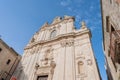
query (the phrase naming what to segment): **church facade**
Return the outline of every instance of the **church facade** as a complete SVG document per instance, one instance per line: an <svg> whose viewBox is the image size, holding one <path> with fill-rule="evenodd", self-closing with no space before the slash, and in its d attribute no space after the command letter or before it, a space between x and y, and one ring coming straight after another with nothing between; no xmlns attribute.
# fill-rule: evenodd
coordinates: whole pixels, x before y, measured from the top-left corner
<svg viewBox="0 0 120 80"><path fill-rule="evenodd" d="M101 80L100 77L96 62L92 48L90 38L91 38L91 34L89 29L88 29L83 21L81 24L81 28L78 30L75 29L74 22L74 17L68 16L64 16L64 18L59 17L55 18L51 24L46 23L41 27L39 31L35 33L30 41L27 45L24 50L24 53L22 59L17 68L13 76L19 80Z"/></svg>

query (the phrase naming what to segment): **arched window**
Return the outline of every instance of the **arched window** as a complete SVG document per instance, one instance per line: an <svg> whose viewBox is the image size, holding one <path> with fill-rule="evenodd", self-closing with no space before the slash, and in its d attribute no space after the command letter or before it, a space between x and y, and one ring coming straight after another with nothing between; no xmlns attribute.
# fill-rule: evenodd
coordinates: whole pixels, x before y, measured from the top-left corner
<svg viewBox="0 0 120 80"><path fill-rule="evenodd" d="M83 74L84 72L84 65L82 61L79 61L78 64L78 72L79 74Z"/></svg>
<svg viewBox="0 0 120 80"><path fill-rule="evenodd" d="M56 30L53 30L50 35L50 39L51 39L55 37L57 32Z"/></svg>

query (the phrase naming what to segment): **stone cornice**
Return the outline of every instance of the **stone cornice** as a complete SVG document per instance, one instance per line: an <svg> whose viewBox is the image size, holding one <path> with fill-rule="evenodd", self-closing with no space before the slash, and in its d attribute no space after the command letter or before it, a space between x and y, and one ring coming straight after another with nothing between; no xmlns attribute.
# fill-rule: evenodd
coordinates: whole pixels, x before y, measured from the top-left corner
<svg viewBox="0 0 120 80"><path fill-rule="evenodd" d="M52 39L45 40L31 43L24 48L25 50L33 47L34 46L39 45L37 44L41 45L49 43L60 40L67 38L71 38L79 36L85 34L89 34L90 38L91 36L90 30L86 29L82 29L84 30L80 29L81 30L77 31L69 33L59 35Z"/></svg>
<svg viewBox="0 0 120 80"><path fill-rule="evenodd" d="M70 22L72 21L69 19L72 19L74 23L74 20L75 22L74 17L66 17L63 19L61 19L61 21L50 24L49 24L46 26L42 26L40 30L46 30L48 28L52 28L52 26L56 26L57 24L64 23L64 22L67 23L66 21ZM70 20L71 21L69 21L69 20ZM45 24L44 23L44 25L45 25Z"/></svg>

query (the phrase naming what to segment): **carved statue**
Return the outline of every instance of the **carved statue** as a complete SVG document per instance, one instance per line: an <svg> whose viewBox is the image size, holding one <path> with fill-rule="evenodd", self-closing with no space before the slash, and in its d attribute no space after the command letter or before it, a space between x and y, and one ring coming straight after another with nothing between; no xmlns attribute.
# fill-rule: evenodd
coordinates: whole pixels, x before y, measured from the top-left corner
<svg viewBox="0 0 120 80"><path fill-rule="evenodd" d="M35 69L38 69L39 65L37 62L35 65Z"/></svg>
<svg viewBox="0 0 120 80"><path fill-rule="evenodd" d="M83 20L81 23L81 29L85 29L86 28L86 24Z"/></svg>

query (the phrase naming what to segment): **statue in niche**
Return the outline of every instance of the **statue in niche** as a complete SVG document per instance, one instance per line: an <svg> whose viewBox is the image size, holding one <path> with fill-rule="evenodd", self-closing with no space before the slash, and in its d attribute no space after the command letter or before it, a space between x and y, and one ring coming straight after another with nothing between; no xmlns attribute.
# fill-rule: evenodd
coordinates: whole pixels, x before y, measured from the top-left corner
<svg viewBox="0 0 120 80"><path fill-rule="evenodd" d="M39 65L37 62L35 65L35 69L38 69Z"/></svg>
<svg viewBox="0 0 120 80"><path fill-rule="evenodd" d="M43 60L44 62L43 61L44 65L47 65L49 61L53 60L53 55L52 50L54 49L49 49L45 51L44 58Z"/></svg>

